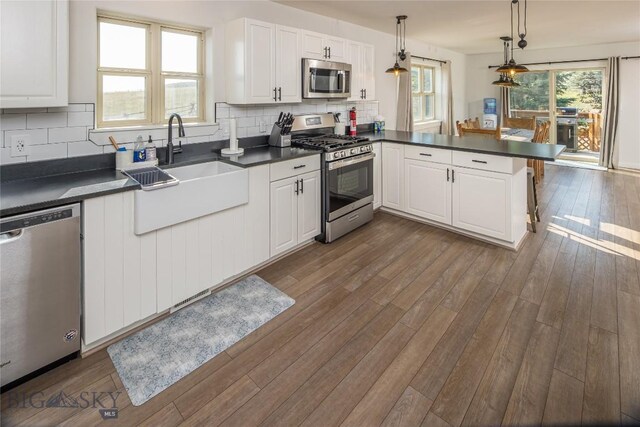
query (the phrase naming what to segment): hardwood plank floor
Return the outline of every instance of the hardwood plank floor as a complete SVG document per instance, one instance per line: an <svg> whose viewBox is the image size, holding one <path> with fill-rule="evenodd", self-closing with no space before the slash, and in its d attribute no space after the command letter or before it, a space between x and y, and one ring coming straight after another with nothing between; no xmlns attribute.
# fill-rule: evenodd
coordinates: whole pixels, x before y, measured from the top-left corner
<svg viewBox="0 0 640 427"><path fill-rule="evenodd" d="M541 217L537 234L531 234L517 253L378 211L373 222L327 246L316 242L268 266L256 273L297 300L294 306L141 406L132 406L106 350L66 364L1 395L1 425L117 426L121 425L352 426L566 425L586 423L639 424L640 413L640 175L623 172L603 172L546 165L546 176L538 186ZM118 419L103 419L96 407L57 408L45 406L46 399L61 392L78 400L82 392L102 394L100 401L108 407L108 393L116 397Z"/></svg>

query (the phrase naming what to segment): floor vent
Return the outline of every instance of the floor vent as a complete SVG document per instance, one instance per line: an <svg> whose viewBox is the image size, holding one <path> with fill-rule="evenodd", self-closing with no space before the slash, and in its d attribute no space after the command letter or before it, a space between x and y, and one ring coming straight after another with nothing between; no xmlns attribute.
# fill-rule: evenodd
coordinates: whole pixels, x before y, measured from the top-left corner
<svg viewBox="0 0 640 427"><path fill-rule="evenodd" d="M170 309L170 313L172 313L181 309L192 303L205 297L211 294L211 290L209 289L210 290L205 290L193 296L182 301L175 305Z"/></svg>

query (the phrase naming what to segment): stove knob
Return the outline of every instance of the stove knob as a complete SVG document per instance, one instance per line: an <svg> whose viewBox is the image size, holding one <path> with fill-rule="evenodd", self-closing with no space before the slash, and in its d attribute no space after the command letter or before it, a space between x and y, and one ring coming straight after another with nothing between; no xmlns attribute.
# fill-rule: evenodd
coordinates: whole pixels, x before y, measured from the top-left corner
<svg viewBox="0 0 640 427"><path fill-rule="evenodd" d="M350 150L351 154L357 154L358 152L359 151L355 148L354 148Z"/></svg>

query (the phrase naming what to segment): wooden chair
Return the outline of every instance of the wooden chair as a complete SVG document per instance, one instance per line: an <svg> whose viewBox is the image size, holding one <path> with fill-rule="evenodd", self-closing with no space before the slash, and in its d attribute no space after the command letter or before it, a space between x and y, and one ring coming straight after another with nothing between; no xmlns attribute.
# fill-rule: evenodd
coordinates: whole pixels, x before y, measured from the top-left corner
<svg viewBox="0 0 640 427"><path fill-rule="evenodd" d="M504 117L503 120L502 127L517 129L525 129L532 130L536 129L536 121L535 117L527 118L512 118Z"/></svg>
<svg viewBox="0 0 640 427"><path fill-rule="evenodd" d="M466 119L462 122L458 121L456 121L456 128L458 131L459 136L463 133L459 130L463 128L468 129L479 129L481 128L480 121L478 117L477 116L474 120L470 119Z"/></svg>
<svg viewBox="0 0 640 427"><path fill-rule="evenodd" d="M458 129L458 131L460 136L476 135L484 137L491 138L498 140L501 138L500 128L493 129L471 128L466 128L462 127Z"/></svg>
<svg viewBox="0 0 640 427"><path fill-rule="evenodd" d="M533 232L536 233L536 222L540 221L539 211L538 206L536 184L544 177L544 161L540 160L527 160L527 208ZM545 143L548 137L550 125L549 120L536 126L534 136L531 142L538 143Z"/></svg>

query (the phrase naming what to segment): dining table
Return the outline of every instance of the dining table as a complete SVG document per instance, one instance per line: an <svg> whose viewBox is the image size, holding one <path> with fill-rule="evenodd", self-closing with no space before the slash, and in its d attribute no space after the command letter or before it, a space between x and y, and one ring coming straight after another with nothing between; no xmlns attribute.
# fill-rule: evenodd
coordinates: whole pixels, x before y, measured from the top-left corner
<svg viewBox="0 0 640 427"><path fill-rule="evenodd" d="M534 136L535 130L516 128L501 128L501 139L504 140L520 141L525 142L532 142Z"/></svg>

